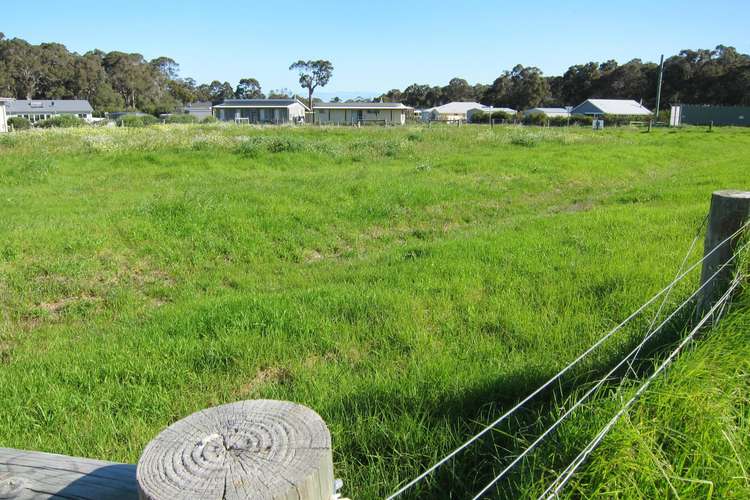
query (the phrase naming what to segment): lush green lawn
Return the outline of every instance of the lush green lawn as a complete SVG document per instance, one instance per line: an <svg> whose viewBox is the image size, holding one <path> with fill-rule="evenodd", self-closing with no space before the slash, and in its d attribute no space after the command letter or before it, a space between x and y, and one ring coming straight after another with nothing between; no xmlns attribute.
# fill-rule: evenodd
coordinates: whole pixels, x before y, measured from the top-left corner
<svg viewBox="0 0 750 500"><path fill-rule="evenodd" d="M708 207L711 190L748 187L749 131L736 129L656 131L512 128L270 129L212 125L103 130L87 129L9 134L0 138L0 445L135 462L145 444L169 423L201 408L247 398L284 398L311 406L328 422L333 435L337 476L345 479L345 492L358 499L383 496L439 458L548 377L670 281ZM478 490L493 474L493 449L482 446L465 454L418 493L443 498L450 487L459 498ZM598 354L576 375L611 364L650 320L644 316ZM688 294L697 276L674 293L674 302Z"/></svg>

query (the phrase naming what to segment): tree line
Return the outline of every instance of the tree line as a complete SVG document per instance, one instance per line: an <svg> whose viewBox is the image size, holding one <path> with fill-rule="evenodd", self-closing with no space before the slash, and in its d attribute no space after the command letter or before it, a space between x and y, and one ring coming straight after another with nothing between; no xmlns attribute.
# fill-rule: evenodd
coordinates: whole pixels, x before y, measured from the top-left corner
<svg viewBox="0 0 750 500"><path fill-rule="evenodd" d="M462 78L453 78L444 86L433 86L415 83L402 90L393 89L378 97L384 101L399 102L418 108L432 107L455 101L476 101L486 105L524 109L541 106L557 107L578 104L589 98L624 98L642 101L645 106L653 108L656 103L659 69L658 64L634 59L622 65L613 60L571 66L562 76L544 76L540 68L518 65L503 73L490 84L479 83L472 85ZM714 49L685 50L664 60L661 108L666 108L673 103L732 105L750 105L750 55L737 52L734 47L719 45Z"/></svg>
<svg viewBox="0 0 750 500"><path fill-rule="evenodd" d="M217 80L207 83L199 84L191 78L180 78L178 63L169 57L159 57L152 60L145 59L141 54L116 51L108 52L93 50L81 55L67 50L64 45L57 43L42 43L36 46L18 38L8 39L0 32L0 96L8 96L20 99L87 99L97 111L138 110L154 114L171 112L181 105L198 101L210 101L215 103L229 98L266 98L257 79L253 78L243 78L235 85ZM288 97L293 95L289 90L270 91L269 97Z"/></svg>
<svg viewBox="0 0 750 500"><path fill-rule="evenodd" d="M293 97L288 89L274 90L265 95L257 78L243 78L235 85L217 80L199 84L194 79L180 77L178 63L167 56L148 60L138 53L91 51L81 54L68 51L64 45L57 43L31 44L19 38L8 39L0 32L0 95L24 99L87 99L97 111L138 110L154 114L170 112L184 104L200 101L218 102L233 98L274 98ZM621 65L613 60L571 66L562 76L545 76L539 68L518 65L504 72L491 83L469 84L466 79L455 77L442 87L415 83L402 90L394 89L379 96L379 100L403 103L418 108L432 107L454 101L477 101L483 104L520 109L532 107L576 105L588 98L628 98L642 101L648 108L655 105L658 74L658 64L635 59ZM663 108L674 102L703 104L750 105L750 55L737 52L736 48L720 45L714 49L685 50L665 60L662 97ZM308 89L307 102L312 103L314 90L327 84L334 68L329 61L297 61L289 69L298 72L300 85Z"/></svg>

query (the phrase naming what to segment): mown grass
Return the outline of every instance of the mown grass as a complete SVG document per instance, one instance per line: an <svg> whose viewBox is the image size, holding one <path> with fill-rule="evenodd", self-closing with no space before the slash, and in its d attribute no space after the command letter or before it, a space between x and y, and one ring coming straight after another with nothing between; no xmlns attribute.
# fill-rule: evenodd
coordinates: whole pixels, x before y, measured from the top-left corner
<svg viewBox="0 0 750 500"><path fill-rule="evenodd" d="M145 444L169 423L201 408L245 398L286 398L315 408L329 424L333 435L337 476L345 480L345 491L355 498L382 497L429 465L566 363L670 280L707 208L712 189L747 187L746 161L750 136L745 130L609 130L486 127L378 129L318 128L289 129L180 125L135 129L81 129L34 131L0 136L0 399L0 445L135 462ZM493 452L485 446L466 454L412 494L424 497L467 496L492 476ZM644 316L573 375L578 378L613 363L649 320ZM674 302L687 295L696 278L677 289Z"/></svg>

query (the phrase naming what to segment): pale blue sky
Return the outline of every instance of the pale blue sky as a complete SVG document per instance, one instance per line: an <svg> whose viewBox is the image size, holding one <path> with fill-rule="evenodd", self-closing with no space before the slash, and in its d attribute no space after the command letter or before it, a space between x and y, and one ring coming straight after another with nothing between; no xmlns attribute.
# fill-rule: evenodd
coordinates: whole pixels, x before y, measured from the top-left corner
<svg viewBox="0 0 750 500"><path fill-rule="evenodd" d="M592 1L463 1L443 2L422 0L241 2L131 0L122 2L73 0L63 1L8 2L0 16L0 30L8 37L20 37L33 43L57 41L80 53L94 48L138 52L150 59L165 54L180 63L182 76L191 76L201 83L216 79L234 84L242 77L257 77L264 90L286 87L297 90L296 76L287 69L297 59L329 59L335 65L334 75L324 94L380 92L414 83L443 84L456 75L466 78L470 83L488 82L517 63L538 66L548 75L561 74L571 64L612 59L622 63L634 58L657 61L660 53L673 54L684 48L712 48L719 44L732 45L744 53L750 52L750 1L630 0L626 2Z"/></svg>

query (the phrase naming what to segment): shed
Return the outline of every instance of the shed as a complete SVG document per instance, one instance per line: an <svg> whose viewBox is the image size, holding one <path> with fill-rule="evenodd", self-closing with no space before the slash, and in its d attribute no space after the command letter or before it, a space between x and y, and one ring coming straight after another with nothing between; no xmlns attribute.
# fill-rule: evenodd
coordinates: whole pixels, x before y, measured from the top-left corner
<svg viewBox="0 0 750 500"><path fill-rule="evenodd" d="M711 123L715 125L725 125L750 126L750 107L744 106L727 106L697 105L679 104L671 107L670 122L670 126L679 126L683 124L698 125L707 125Z"/></svg>
<svg viewBox="0 0 750 500"><path fill-rule="evenodd" d="M305 112L310 111L308 107L295 98L285 99L233 99L225 100L221 103L213 106L213 113L216 118L222 121L229 121L267 124L304 123Z"/></svg>
<svg viewBox="0 0 750 500"><path fill-rule="evenodd" d="M650 116L652 112L634 100L620 99L588 99L571 110L571 115L581 115L596 116L609 115L632 116Z"/></svg>

